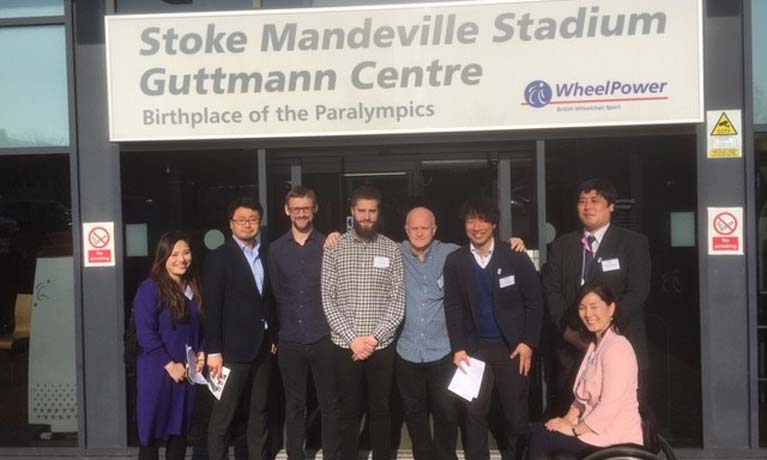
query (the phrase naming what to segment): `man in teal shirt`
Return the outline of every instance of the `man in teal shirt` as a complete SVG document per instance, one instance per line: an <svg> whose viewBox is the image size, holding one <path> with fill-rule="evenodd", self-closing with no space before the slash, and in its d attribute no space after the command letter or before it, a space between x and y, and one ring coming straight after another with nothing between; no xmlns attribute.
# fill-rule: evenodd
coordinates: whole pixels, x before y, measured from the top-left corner
<svg viewBox="0 0 767 460"><path fill-rule="evenodd" d="M405 229L409 239L400 243L405 266L406 308L404 327L397 343L396 378L402 400L405 418L412 443L414 460L455 460L458 419L458 407L453 395L446 389L454 372L443 304L443 285L442 271L446 257L459 247L454 244L433 240L437 228L434 214L426 208L416 207L407 214ZM432 438L429 420L430 412L434 418L434 434Z"/></svg>

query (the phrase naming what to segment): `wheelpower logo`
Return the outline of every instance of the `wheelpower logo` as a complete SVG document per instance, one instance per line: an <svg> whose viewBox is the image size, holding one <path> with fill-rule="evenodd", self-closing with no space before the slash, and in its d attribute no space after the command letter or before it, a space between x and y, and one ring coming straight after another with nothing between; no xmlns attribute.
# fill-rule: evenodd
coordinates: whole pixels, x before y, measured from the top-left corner
<svg viewBox="0 0 767 460"><path fill-rule="evenodd" d="M628 82L616 80L608 80L595 84L586 84L578 81L555 83L553 87L548 82L541 80L536 80L529 83L524 90L524 101L521 105L538 109L553 105L567 106L565 105L601 104L634 103L649 101L669 100L666 94L668 83L664 81L638 82Z"/></svg>

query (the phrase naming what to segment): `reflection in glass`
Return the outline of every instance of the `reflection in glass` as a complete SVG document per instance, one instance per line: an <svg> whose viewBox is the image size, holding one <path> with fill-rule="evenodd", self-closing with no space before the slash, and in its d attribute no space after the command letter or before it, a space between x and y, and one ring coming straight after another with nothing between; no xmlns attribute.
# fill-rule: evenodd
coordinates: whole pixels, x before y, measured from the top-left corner
<svg viewBox="0 0 767 460"><path fill-rule="evenodd" d="M289 8L333 7L354 6L362 6L395 4L408 3L402 0L261 0L262 8L268 9ZM447 1L457 1L455 0L419 0L419 3L425 3Z"/></svg>
<svg viewBox="0 0 767 460"><path fill-rule="evenodd" d="M767 22L767 0L752 0L752 25L751 29L752 37L753 67L754 118L755 124L767 124L767 30L764 26Z"/></svg>
<svg viewBox="0 0 767 460"><path fill-rule="evenodd" d="M763 295L767 296L767 135L763 134L755 136L755 155L757 159L757 184L758 200L757 204L758 226L758 283L760 296ZM767 316L760 319L758 324L761 326L767 326Z"/></svg>
<svg viewBox="0 0 767 460"><path fill-rule="evenodd" d="M618 197L611 223L643 233L649 240L652 265L651 291L645 306L646 322L651 365L646 380L647 401L654 413L659 431L675 447L698 447L702 445L701 372L699 274L697 246L676 245L672 229L672 214L683 213L693 214L697 208L695 165L696 143L694 136L649 136L638 138L555 140L546 142L546 217L560 235L578 229L580 225L575 208L575 191L578 184L591 177L605 177L617 187Z"/></svg>
<svg viewBox="0 0 767 460"><path fill-rule="evenodd" d="M761 447L767 446L767 395L767 134L762 134L755 137L755 156L757 160L757 189L758 197L757 201L758 229L758 252L757 265L758 291L757 314L758 342L758 368L759 390L759 442Z"/></svg>
<svg viewBox="0 0 767 460"><path fill-rule="evenodd" d="M767 382L763 381L759 381L759 420L760 420L759 432L760 446L764 447L765 443L765 439L767 439L767 424L760 422L762 421L767 419Z"/></svg>
<svg viewBox="0 0 767 460"><path fill-rule="evenodd" d="M0 18L14 18L33 17L56 16L64 16L64 7L63 0L3 0L0 3Z"/></svg>
<svg viewBox="0 0 767 460"><path fill-rule="evenodd" d="M126 229L140 229L142 242L149 250L145 256L134 255L123 261L125 326L129 324L132 300L138 286L148 275L154 248L163 233L173 230L181 230L192 236L193 251L202 264L208 251L202 244L221 244L230 233L226 209L229 202L237 196L258 196L258 166L256 153L252 151L180 151L168 152L122 152L121 167L122 216ZM136 363L126 363L128 445L138 444L136 409ZM190 446L204 444L207 420L212 400L203 396L206 392L198 392L200 408L191 428L187 441ZM216 236L210 237L211 232L217 232Z"/></svg>
<svg viewBox="0 0 767 460"><path fill-rule="evenodd" d="M4 273L0 280L0 405L3 409L0 421L0 446L16 446L77 445L78 418L75 353L75 316L73 287L72 224L70 208L69 159L67 155L24 157L0 157L0 273Z"/></svg>
<svg viewBox="0 0 767 460"><path fill-rule="evenodd" d="M191 12L235 10L245 10L257 8L260 0L176 0L172 1L158 0L117 0L117 13L122 14L151 13Z"/></svg>
<svg viewBox="0 0 767 460"><path fill-rule="evenodd" d="M48 26L16 27L0 28L0 62L4 63L0 76L0 147L65 146L69 144L69 135L65 33L63 25Z"/></svg>

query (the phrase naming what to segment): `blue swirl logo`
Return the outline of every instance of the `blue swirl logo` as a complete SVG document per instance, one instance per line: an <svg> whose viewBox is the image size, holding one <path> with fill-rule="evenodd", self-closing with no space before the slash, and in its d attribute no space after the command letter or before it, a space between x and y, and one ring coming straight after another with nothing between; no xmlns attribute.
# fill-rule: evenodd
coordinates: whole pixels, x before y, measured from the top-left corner
<svg viewBox="0 0 767 460"><path fill-rule="evenodd" d="M525 101L531 106L535 108L540 108L549 104L552 100L553 92L550 85L544 81L540 80L530 82L525 89L524 94Z"/></svg>

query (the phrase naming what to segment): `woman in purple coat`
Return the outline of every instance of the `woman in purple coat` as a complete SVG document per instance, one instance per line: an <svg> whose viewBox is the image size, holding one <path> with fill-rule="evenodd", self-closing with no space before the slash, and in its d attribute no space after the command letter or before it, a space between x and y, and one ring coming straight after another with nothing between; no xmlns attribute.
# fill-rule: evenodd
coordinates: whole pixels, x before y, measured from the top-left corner
<svg viewBox="0 0 767 460"><path fill-rule="evenodd" d="M157 460L159 443L166 438L166 459L183 459L186 451L186 435L190 425L194 403L195 386L186 380L186 346L191 347L195 354L197 371L202 371L205 357L202 348L202 305L198 280L193 269L191 248L189 236L176 232L164 234L159 241L149 277L140 286L134 300L134 310L138 342L140 349L137 359L137 415L140 446L139 460Z"/></svg>

